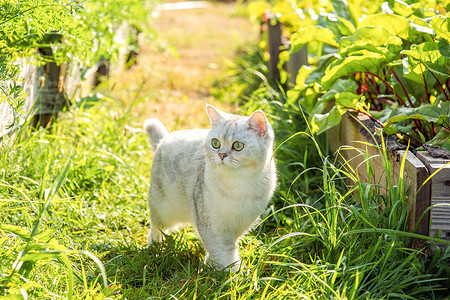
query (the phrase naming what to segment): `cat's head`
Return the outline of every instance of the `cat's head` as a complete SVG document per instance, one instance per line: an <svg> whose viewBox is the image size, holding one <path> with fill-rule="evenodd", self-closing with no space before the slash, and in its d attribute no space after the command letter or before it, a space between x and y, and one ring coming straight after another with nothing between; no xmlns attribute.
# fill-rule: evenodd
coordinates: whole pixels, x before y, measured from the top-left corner
<svg viewBox="0 0 450 300"><path fill-rule="evenodd" d="M214 167L221 167L233 169L241 168L254 169L258 169L267 164L272 157L273 149L274 132L264 113L260 110L256 111L249 117L225 113L208 104L207 107L207 112L211 125L211 130L207 136L205 145L207 161Z"/></svg>

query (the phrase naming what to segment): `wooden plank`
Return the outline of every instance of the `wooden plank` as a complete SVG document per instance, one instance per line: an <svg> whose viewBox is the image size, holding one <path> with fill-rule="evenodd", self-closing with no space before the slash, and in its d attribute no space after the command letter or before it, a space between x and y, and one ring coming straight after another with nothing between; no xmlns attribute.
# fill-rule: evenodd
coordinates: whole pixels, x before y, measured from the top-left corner
<svg viewBox="0 0 450 300"><path fill-rule="evenodd" d="M431 205L437 205L436 207L432 207L431 212L430 235L435 236L450 241L450 166L449 164L432 177L431 184ZM450 162L450 160L446 160L432 157L430 153L425 151L421 151L417 153L419 158L429 170L430 174L432 174Z"/></svg>
<svg viewBox="0 0 450 300"><path fill-rule="evenodd" d="M14 119L14 114L13 110L7 102L0 103L0 139L9 136L13 136L17 129L21 127L24 124L26 116L33 116L38 108L35 105L35 99L39 96L40 86L40 79L45 73L44 67L25 63L25 62L18 61L17 63L21 65L21 73L15 78L10 80L7 84L12 84L14 80L18 84L23 86L23 89L26 94L25 101L23 107L21 108L24 113L18 115L19 119L17 123L13 126L8 128L8 126L12 124Z"/></svg>
<svg viewBox="0 0 450 300"><path fill-rule="evenodd" d="M281 28L281 23L274 19L274 20L269 19L268 24L268 48L270 56L269 67L270 75L272 80L280 80L280 74L278 68L280 49L282 45L281 36L282 33Z"/></svg>
<svg viewBox="0 0 450 300"><path fill-rule="evenodd" d="M292 53L291 51L289 60L287 64L287 70L290 76L290 82L292 86L295 86L296 82L296 78L299 70L303 65L308 65L308 56L307 45L304 45L300 50L294 53Z"/></svg>
<svg viewBox="0 0 450 300"><path fill-rule="evenodd" d="M386 185L386 172L385 167L378 149L369 145L360 142L375 144L374 138L369 133L366 128L373 127L372 121L366 116L358 116L358 121L347 114L343 116L341 124L334 128L328 131L330 148L333 152L339 151L352 168L356 170L360 181L364 183L378 183L382 185ZM388 155L391 167L390 179L393 186L398 185L400 176L400 171L402 158L406 155L403 178L408 195L407 204L410 209L408 221L408 230L424 235L429 235L429 213L423 213L430 205L431 182L424 183L429 176L429 172L427 168L415 155L410 152L400 151L389 151ZM370 164L373 170L373 174L368 175L366 165L363 161L370 156ZM422 241L416 240L414 243L416 247L420 247ZM347 146L345 149L341 146Z"/></svg>
<svg viewBox="0 0 450 300"><path fill-rule="evenodd" d="M391 166L393 169L393 178L398 185L398 179L400 175L401 159L406 155L403 178L404 178L405 187L409 189L408 206L410 209L409 213L408 226L409 230L424 235L429 235L429 229L428 227L430 214L428 212L423 214L430 205L430 200L431 182L424 183L429 176L429 172L425 165L412 153L409 151L400 150L396 152L398 156L394 162L391 161Z"/></svg>

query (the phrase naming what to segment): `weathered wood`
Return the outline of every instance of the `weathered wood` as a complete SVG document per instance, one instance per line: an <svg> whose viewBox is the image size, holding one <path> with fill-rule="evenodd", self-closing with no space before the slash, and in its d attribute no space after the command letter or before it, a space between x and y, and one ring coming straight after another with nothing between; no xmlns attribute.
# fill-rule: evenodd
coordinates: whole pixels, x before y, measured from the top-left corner
<svg viewBox="0 0 450 300"><path fill-rule="evenodd" d="M393 174L391 178L398 186L398 180L400 177L400 170L402 158L406 155L403 178L404 182L404 186L408 189L406 192L409 194L408 201L409 212L408 229L422 235L429 235L429 224L430 212L425 212L430 205L431 181L425 182L429 176L429 171L421 161L412 153L410 151L398 150L395 155L397 156L394 163L391 159L391 166ZM418 245L418 241L414 241Z"/></svg>
<svg viewBox="0 0 450 300"><path fill-rule="evenodd" d="M93 88L94 88L100 85L100 84L104 78L109 76L110 72L110 63L108 59L103 59L97 64L97 68L94 74L93 81L93 85L92 83Z"/></svg>
<svg viewBox="0 0 450 300"><path fill-rule="evenodd" d="M24 113L19 115L19 121L11 128L6 127L12 123L14 118L14 112L7 102L0 103L0 138L8 134L13 135L18 128L22 127L27 117L30 119L34 116L36 116L32 122L33 127L39 124L45 125L50 122L53 114L63 108L66 104L66 98L71 99L79 94L81 84L80 67L76 66L70 66L70 70L66 63L59 66L53 63L49 63L39 67L35 62L17 62L22 65L20 74L14 79L10 80L12 84L14 80L18 84L23 86L24 93L26 94L25 101L21 109ZM64 94L70 95L67 97Z"/></svg>
<svg viewBox="0 0 450 300"><path fill-rule="evenodd" d="M12 126L15 115L13 110L7 102L0 103L0 138L8 134L13 135L15 131L23 125L27 118L33 119L32 126L45 126L49 124L56 113L62 110L65 106L69 104L69 99L87 96L92 90L96 86L100 83L102 77L107 76L111 73L111 67L108 60L101 60L97 65L89 69L85 73L85 78L81 80L81 66L76 64L64 64L58 65L52 62L47 63L43 66L39 66L35 63L28 61L18 61L17 64L22 65L20 74L16 78L10 79L11 83L16 82L24 87L23 89L27 95L24 105L21 109L25 114L18 115L19 121ZM113 65L114 70L120 70L126 67L129 60L135 59L135 52L131 53L128 44L130 34L138 34L125 22L116 28L118 28L115 38L115 42L120 46L119 61ZM50 59L53 54L51 47L44 47L39 49L40 54ZM45 37L47 44L61 40L61 36L55 33Z"/></svg>
<svg viewBox="0 0 450 300"><path fill-rule="evenodd" d="M295 86L296 82L296 78L299 70L303 65L308 65L308 56L307 45L304 45L300 50L294 53L291 52L290 55L289 61L287 65L287 70L290 75L290 82L292 86Z"/></svg>
<svg viewBox="0 0 450 300"><path fill-rule="evenodd" d="M364 183L378 183L382 185L386 185L386 170L379 151L376 147L369 146L360 142L375 144L375 142L366 128L373 126L372 121L365 116L358 116L359 121L348 115L344 115L341 124L334 128L329 130L329 138L330 148L333 152L338 151L356 172L360 181ZM415 155L408 151L399 150L394 152L390 151L388 153L391 168L390 181L393 186L399 185L400 171L402 159L406 155L403 178L406 189L408 195L407 204L409 208L408 229L417 233L424 235L429 235L429 213L424 213L430 204L431 181L425 182L430 173L426 167ZM363 162L366 158L365 153L371 157L370 164L373 170L372 174L367 174L366 164ZM417 240L414 243L416 247L420 247L421 242ZM351 146L342 149L341 146Z"/></svg>
<svg viewBox="0 0 450 300"><path fill-rule="evenodd" d="M278 67L280 51L282 44L281 33L282 35L281 27L281 23L274 19L268 21L268 48L270 57L269 66L270 75L272 80L280 81L280 75Z"/></svg>
<svg viewBox="0 0 450 300"><path fill-rule="evenodd" d="M431 206L437 205L431 209L430 236L437 236L442 239L450 241L450 165L448 165L434 175L431 180ZM450 163L450 160L446 160L432 157L429 152L423 151L418 152L418 157L428 169L431 175L445 165Z"/></svg>
<svg viewBox="0 0 450 300"><path fill-rule="evenodd" d="M64 92L64 86L65 72L67 65L63 64L59 65L54 62L47 62L43 67L43 75L39 77L39 89L35 98L34 99L34 114L32 122L32 127L42 126L47 127L53 117L56 117L57 113L69 104ZM50 34L44 37L44 42L48 44L61 41L62 37L61 35L54 33L55 34ZM53 58L53 51L51 47L43 47L38 49L41 56L45 58Z"/></svg>
<svg viewBox="0 0 450 300"><path fill-rule="evenodd" d="M23 86L23 89L26 94L25 101L22 108L21 108L24 114L18 114L18 122L11 126L14 121L15 113L9 103L5 102L0 103L0 138L1 138L7 135L12 135L16 130L22 126L25 120L28 115L34 115L34 111L33 111L35 99L37 97L39 89L39 78L43 75L44 71L42 67L38 67L30 64L22 63L23 67L21 72L16 79L7 81L6 85L13 84L14 81Z"/></svg>
<svg viewBox="0 0 450 300"><path fill-rule="evenodd" d="M71 63L66 70L66 75L64 81L64 89L68 99L73 99L81 96L82 83L81 76L81 67L79 64L75 64Z"/></svg>

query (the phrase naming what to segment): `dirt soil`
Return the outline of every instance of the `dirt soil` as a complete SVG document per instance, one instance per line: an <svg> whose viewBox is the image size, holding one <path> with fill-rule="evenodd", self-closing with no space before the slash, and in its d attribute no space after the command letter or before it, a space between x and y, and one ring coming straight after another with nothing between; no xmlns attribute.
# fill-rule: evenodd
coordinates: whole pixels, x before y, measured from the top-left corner
<svg viewBox="0 0 450 300"><path fill-rule="evenodd" d="M159 37L157 42L144 43L138 56L138 63L133 69L122 74L119 79L114 82L117 95L113 98L120 98L126 102L140 102L136 107L137 117L143 119L153 117L163 120L171 130L183 128L197 128L207 126L208 122L205 112L205 103L209 103L225 110L234 110L229 105L217 102L210 93L211 86L221 73L227 69L227 60L231 60L238 49L247 43L254 42L257 37L257 28L244 16L236 16L244 9L233 2L226 3L220 2L207 2L207 7L200 8L173 10L162 10L151 26L155 29Z"/></svg>

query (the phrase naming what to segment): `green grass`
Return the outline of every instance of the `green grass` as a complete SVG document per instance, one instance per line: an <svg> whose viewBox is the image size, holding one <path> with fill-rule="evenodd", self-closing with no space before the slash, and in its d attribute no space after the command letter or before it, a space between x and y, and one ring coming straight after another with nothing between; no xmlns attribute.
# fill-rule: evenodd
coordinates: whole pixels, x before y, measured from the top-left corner
<svg viewBox="0 0 450 300"><path fill-rule="evenodd" d="M385 189L376 184L364 184L350 171L340 167L335 160L328 156L324 138L314 139L310 135L300 107L287 103L283 91L268 86L261 72L260 81L252 93L248 92L242 111L250 111L262 107L271 118L277 137L277 158L279 174L279 187L260 224L241 241L240 250L244 265L242 272L235 274L215 270L204 263L204 249L193 231L188 228L170 235L160 244L147 245L148 222L147 197L151 164L151 154L141 126L141 120L133 112L133 103L115 101L105 97L91 103L81 102L66 113L49 129L23 132L13 141L2 140L0 159L0 262L0 295L10 299L213 299L443 299L449 295L450 250L438 247L435 253L426 248L417 250L410 248L413 235L403 232L406 193L395 187ZM346 176L352 176L357 184L353 187L347 185ZM380 198L388 206L380 210ZM436 240L429 239L429 244L437 244Z"/></svg>

